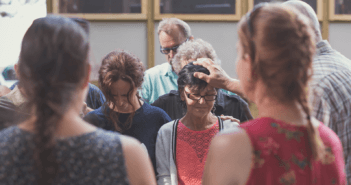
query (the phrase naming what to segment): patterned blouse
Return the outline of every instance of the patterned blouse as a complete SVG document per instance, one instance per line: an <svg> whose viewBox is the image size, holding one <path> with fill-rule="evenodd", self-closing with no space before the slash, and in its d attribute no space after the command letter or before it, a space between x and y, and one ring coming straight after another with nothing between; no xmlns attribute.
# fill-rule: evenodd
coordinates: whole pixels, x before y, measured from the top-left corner
<svg viewBox="0 0 351 185"><path fill-rule="evenodd" d="M247 185L252 185L256 184L265 185L311 185L315 184L322 185L330 185L334 184L341 185L346 185L346 178L344 170L344 164L342 146L340 140L334 132L321 123L318 128L319 134L325 146L326 152L324 161L310 161L312 156L306 127L302 126L295 126L270 118L260 118L242 124L241 127L246 131L249 136L254 149L254 153L253 164Z"/></svg>
<svg viewBox="0 0 351 185"><path fill-rule="evenodd" d="M57 140L56 145L57 152L56 154L59 165L59 171L53 184L57 185L70 184L80 185L93 184L118 184L125 185L129 184L125 164L120 138L118 134L100 129L95 130L97 131L81 135ZM36 184L35 169L35 164L33 158L33 152L34 148L33 139L33 134L14 126L0 131L0 184L15 185L27 185Z"/></svg>
<svg viewBox="0 0 351 185"><path fill-rule="evenodd" d="M206 130L200 131L195 131L188 128L180 121L177 128L176 153L176 160L178 179L178 185L201 185L202 176L207 155L210 143L215 134L219 132L219 126L218 121L210 128Z"/></svg>

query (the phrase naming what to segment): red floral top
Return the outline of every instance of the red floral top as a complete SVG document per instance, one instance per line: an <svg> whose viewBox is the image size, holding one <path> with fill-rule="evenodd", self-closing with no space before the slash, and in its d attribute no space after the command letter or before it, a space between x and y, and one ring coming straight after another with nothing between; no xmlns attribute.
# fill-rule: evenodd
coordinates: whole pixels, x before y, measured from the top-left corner
<svg viewBox="0 0 351 185"><path fill-rule="evenodd" d="M344 171L345 167L343 157L343 152L341 142L335 133L327 127L321 123L318 129L321 138L326 148L326 157L324 161L311 161L311 151L306 128L303 126L295 126L270 118L260 118L242 124L241 126L249 136L254 149L253 154L253 160L251 172L247 185L254 185L258 184L263 185L310 185L314 184L323 185L329 185L333 184L342 185L346 184L345 172Z"/></svg>
<svg viewBox="0 0 351 185"><path fill-rule="evenodd" d="M206 130L200 131L194 131L188 128L180 121L177 128L176 149L176 162L178 178L178 185L201 185L202 176L207 155L210 143L215 134L219 132L219 126L218 121L210 128Z"/></svg>

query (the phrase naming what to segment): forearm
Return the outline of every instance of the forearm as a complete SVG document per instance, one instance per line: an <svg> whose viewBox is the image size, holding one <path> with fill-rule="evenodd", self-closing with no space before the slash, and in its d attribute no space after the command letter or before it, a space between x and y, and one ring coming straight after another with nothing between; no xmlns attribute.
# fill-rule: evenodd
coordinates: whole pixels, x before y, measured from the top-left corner
<svg viewBox="0 0 351 185"><path fill-rule="evenodd" d="M235 93L242 97L245 97L241 88L240 81L236 79L230 78L229 78L223 89L224 89L231 92Z"/></svg>

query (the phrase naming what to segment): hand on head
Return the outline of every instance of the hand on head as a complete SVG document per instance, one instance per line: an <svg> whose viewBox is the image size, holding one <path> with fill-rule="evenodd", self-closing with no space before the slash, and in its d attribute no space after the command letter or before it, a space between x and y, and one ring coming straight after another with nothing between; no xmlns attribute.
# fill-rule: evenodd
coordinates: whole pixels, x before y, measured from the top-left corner
<svg viewBox="0 0 351 185"><path fill-rule="evenodd" d="M206 68L210 71L210 75L207 75L203 73L199 72L194 73L194 77L198 78L205 81L212 86L219 88L228 90L231 82L233 79L230 78L226 73L219 65L215 64L214 63L211 59L205 58L199 58L195 63L194 61L194 65L200 65Z"/></svg>

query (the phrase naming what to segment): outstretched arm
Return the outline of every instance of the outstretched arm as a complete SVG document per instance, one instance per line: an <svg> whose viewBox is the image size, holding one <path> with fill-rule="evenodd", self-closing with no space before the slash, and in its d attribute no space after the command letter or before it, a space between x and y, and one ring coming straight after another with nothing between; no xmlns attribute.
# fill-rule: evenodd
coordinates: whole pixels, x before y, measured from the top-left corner
<svg viewBox="0 0 351 185"><path fill-rule="evenodd" d="M214 64L212 60L207 58L201 58L194 62L195 65L200 65L206 68L210 71L210 75L207 75L203 73L199 72L194 73L194 76L205 81L212 86L232 92L238 94L239 96L243 96L242 89L241 91L240 81L236 79L230 78L227 74L218 64Z"/></svg>

